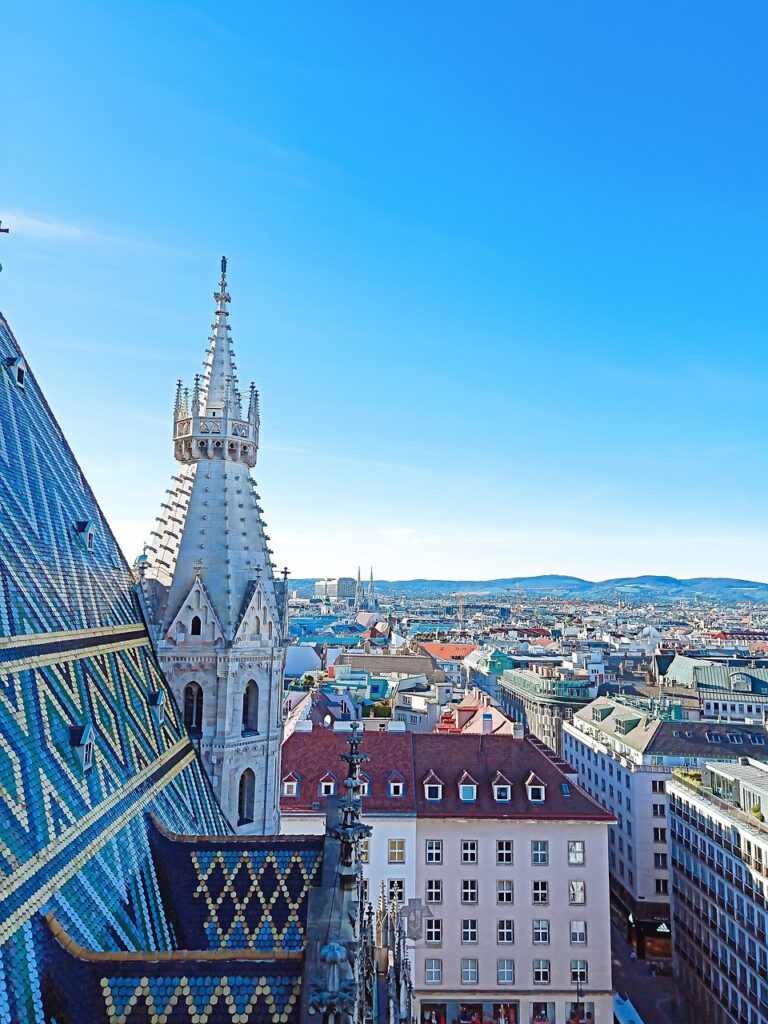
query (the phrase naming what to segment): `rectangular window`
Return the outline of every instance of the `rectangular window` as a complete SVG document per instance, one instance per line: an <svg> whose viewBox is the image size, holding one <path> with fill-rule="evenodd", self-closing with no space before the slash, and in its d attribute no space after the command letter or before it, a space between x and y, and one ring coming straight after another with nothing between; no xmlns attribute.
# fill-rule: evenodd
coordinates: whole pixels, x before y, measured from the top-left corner
<svg viewBox="0 0 768 1024"><path fill-rule="evenodd" d="M568 843L568 861L569 865L583 865L585 862L585 845L583 840L570 840Z"/></svg>
<svg viewBox="0 0 768 1024"><path fill-rule="evenodd" d="M533 944L537 945L542 944L549 944L550 940L550 924L549 920L533 920L532 924L533 938Z"/></svg>
<svg viewBox="0 0 768 1024"><path fill-rule="evenodd" d="M428 879L426 882L426 903L442 903L442 879Z"/></svg>
<svg viewBox="0 0 768 1024"><path fill-rule="evenodd" d="M571 960L571 984L574 985L586 984L588 980L587 960Z"/></svg>
<svg viewBox="0 0 768 1024"><path fill-rule="evenodd" d="M476 943L478 938L477 919L462 919L461 924L461 943Z"/></svg>
<svg viewBox="0 0 768 1024"><path fill-rule="evenodd" d="M425 922L425 934L426 942L430 944L437 944L442 943L442 919L434 918L427 918Z"/></svg>
<svg viewBox="0 0 768 1024"><path fill-rule="evenodd" d="M388 879L388 897L390 902L397 900L401 904L404 900L404 879Z"/></svg>
<svg viewBox="0 0 768 1024"><path fill-rule="evenodd" d="M441 864L443 860L443 842L439 839L427 839L425 845L425 859L427 864Z"/></svg>
<svg viewBox="0 0 768 1024"><path fill-rule="evenodd" d="M581 905L586 903L586 897L585 882L580 880L571 880L569 883L569 903L572 905Z"/></svg>
<svg viewBox="0 0 768 1024"><path fill-rule="evenodd" d="M512 919L501 919L497 921L497 943L506 943L510 944L514 942L514 923Z"/></svg>
<svg viewBox="0 0 768 1024"><path fill-rule="evenodd" d="M547 865L549 857L548 841L531 841L531 860L533 865Z"/></svg>
<svg viewBox="0 0 768 1024"><path fill-rule="evenodd" d="M461 864L473 864L477 863L478 857L478 840L461 840Z"/></svg>
<svg viewBox="0 0 768 1024"><path fill-rule="evenodd" d="M497 880L497 903L504 904L512 904L514 901L514 890L513 881L508 879Z"/></svg>
<svg viewBox="0 0 768 1024"><path fill-rule="evenodd" d="M360 859L361 863L369 863L370 843L370 839L366 837L360 840Z"/></svg>
<svg viewBox="0 0 768 1024"><path fill-rule="evenodd" d="M442 959L428 958L425 961L425 984L440 984L442 981Z"/></svg>
<svg viewBox="0 0 768 1024"><path fill-rule="evenodd" d="M652 813L654 817L665 817L665 805L662 803L654 803L652 806Z"/></svg>
<svg viewBox="0 0 768 1024"><path fill-rule="evenodd" d="M514 984L515 979L514 968L514 960L505 958L497 960L497 984Z"/></svg>
<svg viewBox="0 0 768 1024"><path fill-rule="evenodd" d="M659 869L667 869L668 865L667 857L668 857L667 853L660 853L656 852L658 853L654 853L654 868Z"/></svg>
<svg viewBox="0 0 768 1024"><path fill-rule="evenodd" d="M665 843L667 838L666 833L666 828L656 827L653 830L653 843Z"/></svg>
<svg viewBox="0 0 768 1024"><path fill-rule="evenodd" d="M463 879L461 883L461 903L477 903L478 899L478 881L475 879Z"/></svg>
<svg viewBox="0 0 768 1024"><path fill-rule="evenodd" d="M497 864L513 864L513 840L497 840L496 845L496 860Z"/></svg>
<svg viewBox="0 0 768 1024"><path fill-rule="evenodd" d="M586 944L587 938L586 921L582 920L571 920L570 925L570 940L571 944Z"/></svg>
<svg viewBox="0 0 768 1024"><path fill-rule="evenodd" d="M532 901L534 905L544 905L549 903L549 883L545 880L534 880L532 884Z"/></svg>
<svg viewBox="0 0 768 1024"><path fill-rule="evenodd" d="M655 878L655 890L657 894L668 894L668 879L664 878Z"/></svg>
<svg viewBox="0 0 768 1024"><path fill-rule="evenodd" d="M550 981L550 961L546 959L535 959L533 962L533 980L534 984L548 984Z"/></svg>
<svg viewBox="0 0 768 1024"><path fill-rule="evenodd" d="M461 963L461 980L462 984L478 984L478 960L474 958L462 958Z"/></svg>
<svg viewBox="0 0 768 1024"><path fill-rule="evenodd" d="M388 839L388 863L393 864L395 863L400 864L405 863L405 839Z"/></svg>

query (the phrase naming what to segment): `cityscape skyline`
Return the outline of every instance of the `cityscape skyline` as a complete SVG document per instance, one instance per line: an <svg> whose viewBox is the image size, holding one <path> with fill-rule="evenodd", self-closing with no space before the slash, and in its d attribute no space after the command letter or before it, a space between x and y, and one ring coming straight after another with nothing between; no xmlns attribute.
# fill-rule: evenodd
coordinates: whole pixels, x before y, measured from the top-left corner
<svg viewBox="0 0 768 1024"><path fill-rule="evenodd" d="M276 560L298 576L330 576L372 563L380 578L490 578L553 572L595 579L650 573L768 580L768 553L764 551L766 325L761 293L768 257L760 212L766 207L763 70L756 49L767 14L746 4L723 25L711 6L650 7L583 18L561 4L555 25L541 12L493 9L484 23L470 25L453 13L413 13L406 33L396 18L355 22L306 7L298 26L277 11L236 10L243 36L195 6L169 5L168 12L56 10L32 32L33 13L16 5L8 16L9 73L46 66L61 75L58 95L34 80L4 117L5 135L28 159L4 167L2 304L26 340L27 352L130 561L149 537L172 458L172 402L176 375L194 375L209 323L219 255L231 256L232 330L244 379L256 378L263 401L259 481L268 508ZM212 77L206 59L212 46L226 56L227 76ZM127 91L118 88L140 63L143 78ZM434 38L430 64L419 63L420 47ZM711 500L724 479L731 498ZM49 174L50 151L56 151L60 174Z"/></svg>

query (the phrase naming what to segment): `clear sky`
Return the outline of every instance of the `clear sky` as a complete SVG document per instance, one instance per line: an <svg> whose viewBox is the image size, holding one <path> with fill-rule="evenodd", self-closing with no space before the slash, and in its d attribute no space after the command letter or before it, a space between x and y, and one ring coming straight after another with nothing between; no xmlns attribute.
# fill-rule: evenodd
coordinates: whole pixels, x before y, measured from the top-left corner
<svg viewBox="0 0 768 1024"><path fill-rule="evenodd" d="M220 254L229 255L233 330L242 385L256 379L262 395L262 449L256 473L277 560L298 576L375 571L378 577L484 578L555 571L593 578L649 572L768 579L766 508L768 501L768 216L768 4L675 0L460 3L29 3L5 3L0 38L0 215L13 232L0 238L0 306L12 324L129 558L141 551L172 473L171 412L175 379L191 380L203 359Z"/></svg>

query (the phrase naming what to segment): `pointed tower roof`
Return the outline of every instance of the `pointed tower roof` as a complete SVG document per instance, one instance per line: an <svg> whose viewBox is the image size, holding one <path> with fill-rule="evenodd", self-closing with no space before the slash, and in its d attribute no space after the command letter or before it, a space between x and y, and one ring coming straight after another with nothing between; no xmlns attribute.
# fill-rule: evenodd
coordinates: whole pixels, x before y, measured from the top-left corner
<svg viewBox="0 0 768 1024"><path fill-rule="evenodd" d="M232 346L228 306L231 299L227 289L227 259L224 255L221 259L221 274L218 291L213 294L217 304L214 316L213 331L206 361L201 390L201 409L203 415L220 415L226 411L232 416L240 417L239 399L237 373Z"/></svg>

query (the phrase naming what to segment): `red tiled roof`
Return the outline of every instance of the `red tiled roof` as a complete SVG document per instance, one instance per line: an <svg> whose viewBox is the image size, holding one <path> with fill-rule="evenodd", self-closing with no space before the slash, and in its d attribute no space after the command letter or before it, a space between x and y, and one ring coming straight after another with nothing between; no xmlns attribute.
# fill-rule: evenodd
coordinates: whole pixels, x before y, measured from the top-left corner
<svg viewBox="0 0 768 1024"><path fill-rule="evenodd" d="M460 661L477 648L476 644L423 643L422 643L420 647L431 656L439 660L450 661Z"/></svg>
<svg viewBox="0 0 768 1024"><path fill-rule="evenodd" d="M295 797L281 796L280 805L282 814L325 812L327 798L319 795L319 780L329 771L335 774L339 782L339 791L343 793L342 783L347 774L347 765L338 756L349 751L348 734L315 726L311 733L295 732L284 742L282 749L281 780L291 773L300 777L299 794ZM370 755L370 760L360 768L369 780L369 795L362 798L363 812L409 814L415 814L412 757L409 733L363 732L361 751ZM405 795L401 797L388 797L388 782L393 775L402 777L405 782Z"/></svg>
<svg viewBox="0 0 768 1024"><path fill-rule="evenodd" d="M567 778L545 753L526 739L520 740L508 735L444 735L432 734L412 734L417 816L424 817L497 818L504 819L535 818L550 819L566 818L612 821L613 817L573 782ZM458 787L453 781L462 770L469 771L478 782L477 800L471 803L459 801ZM441 801L434 802L425 800L423 782L430 770L447 780ZM492 783L497 771L501 771L513 785L512 802L500 804L493 798ZM525 782L532 772L547 786L545 802L532 804L527 799ZM566 784L570 795L566 796L561 789L562 784Z"/></svg>
<svg viewBox="0 0 768 1024"><path fill-rule="evenodd" d="M612 821L613 817L563 773L541 744L504 735L462 734L458 735L364 732L360 749L371 757L362 767L370 782L370 796L363 798L363 813L416 814L423 817L526 819L531 818ZM298 797L281 797L282 814L324 812L327 799L318 795L320 778L331 771L341 783L347 768L338 756L348 750L348 734L317 727L310 733L294 732L283 744L281 779L292 772L301 778ZM477 781L477 798L473 803L459 800L458 780L464 771ZM533 804L527 800L526 781L533 774L546 786L546 801ZM494 799L492 786L500 772L513 789L510 803L499 803ZM405 779L405 797L389 797L387 784L395 771ZM425 800L424 781L443 782L443 799L436 802ZM570 795L563 793L564 783Z"/></svg>

